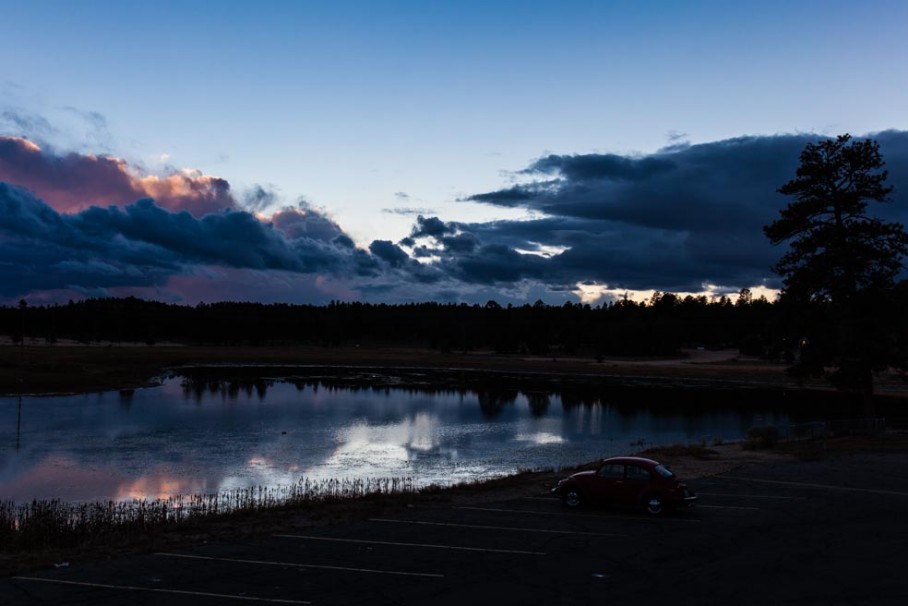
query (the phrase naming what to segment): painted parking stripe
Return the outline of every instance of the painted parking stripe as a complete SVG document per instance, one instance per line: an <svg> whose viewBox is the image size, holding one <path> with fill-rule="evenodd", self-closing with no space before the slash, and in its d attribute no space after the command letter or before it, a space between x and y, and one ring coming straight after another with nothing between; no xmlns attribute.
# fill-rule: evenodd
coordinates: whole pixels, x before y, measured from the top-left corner
<svg viewBox="0 0 908 606"><path fill-rule="evenodd" d="M524 555L543 556L548 555L544 552L518 550L510 550L486 548L468 547L428 544L381 541L327 537L320 537L300 535L278 534L272 536L283 538L335 542L362 544L369 544L391 546L397 546L415 548L429 548L449 550L507 554L514 555Z"/></svg>
<svg viewBox="0 0 908 606"><path fill-rule="evenodd" d="M807 497L778 496L766 495L738 494L730 493L699 492L696 494L707 496L729 497L744 498L762 499L785 500L807 500Z"/></svg>
<svg viewBox="0 0 908 606"><path fill-rule="evenodd" d="M434 573L426 573L359 568L311 564L292 562L269 561L205 556L173 553L156 553L157 556L234 563L314 569L389 575L432 578L444 578L444 574Z"/></svg>
<svg viewBox="0 0 908 606"><path fill-rule="evenodd" d="M536 515L543 515L563 517L583 518L610 521L632 521L653 522L654 518L619 518L608 516L589 514L570 513L546 511L494 508L488 508L465 506L458 506L453 509L504 513L516 513ZM678 519L668 518L673 522L701 523L701 520L685 519ZM667 518L660 518L660 523Z"/></svg>
<svg viewBox="0 0 908 606"><path fill-rule="evenodd" d="M843 491L908 497L908 492L891 491L887 490L850 487L809 483L763 479L742 477L730 476L721 476L722 478L731 480L793 486L819 489Z"/></svg>
<svg viewBox="0 0 908 606"><path fill-rule="evenodd" d="M107 584L35 577L15 576L14 580L67 585L93 588L173 594L203 597L211 597L221 599L271 603L304 605L311 604L310 601L247 596L183 590L122 585Z"/></svg>
<svg viewBox="0 0 908 606"><path fill-rule="evenodd" d="M565 531L516 527L506 527L486 525L477 525L422 521L372 518L368 521L383 523L392 523L436 526L456 528L466 528L486 530L497 530L523 532L551 534L558 534L613 537L624 537L628 535L624 534L610 533L599 533L575 531Z"/></svg>

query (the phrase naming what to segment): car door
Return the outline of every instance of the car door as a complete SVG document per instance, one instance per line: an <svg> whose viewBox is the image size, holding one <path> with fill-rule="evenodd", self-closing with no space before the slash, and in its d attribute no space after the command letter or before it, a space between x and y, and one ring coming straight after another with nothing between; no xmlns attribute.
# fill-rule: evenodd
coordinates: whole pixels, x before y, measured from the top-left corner
<svg viewBox="0 0 908 606"><path fill-rule="evenodd" d="M604 503L613 503L620 502L624 481L625 469L625 465L621 463L611 463L603 465L598 469L592 485L592 497L597 501Z"/></svg>
<svg viewBox="0 0 908 606"><path fill-rule="evenodd" d="M644 492L651 488L652 482L652 477L650 471L644 467L630 463L627 463L625 470L625 478L620 489L620 501L622 505L635 506L639 504Z"/></svg>

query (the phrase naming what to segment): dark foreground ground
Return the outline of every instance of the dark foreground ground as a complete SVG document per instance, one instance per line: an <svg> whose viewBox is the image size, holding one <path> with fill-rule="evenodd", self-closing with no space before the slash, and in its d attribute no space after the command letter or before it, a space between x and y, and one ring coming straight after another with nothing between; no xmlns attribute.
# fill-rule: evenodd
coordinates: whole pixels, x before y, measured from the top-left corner
<svg viewBox="0 0 908 606"><path fill-rule="evenodd" d="M905 564L908 551L908 453L834 455L816 461L770 458L690 482L702 497L698 508L660 519L607 510L568 511L546 494L543 483L533 481L521 489L422 501L394 511L320 528L305 524L240 540L185 541L178 547L112 559L64 563L0 580L0 604L267 604L908 604Z"/></svg>

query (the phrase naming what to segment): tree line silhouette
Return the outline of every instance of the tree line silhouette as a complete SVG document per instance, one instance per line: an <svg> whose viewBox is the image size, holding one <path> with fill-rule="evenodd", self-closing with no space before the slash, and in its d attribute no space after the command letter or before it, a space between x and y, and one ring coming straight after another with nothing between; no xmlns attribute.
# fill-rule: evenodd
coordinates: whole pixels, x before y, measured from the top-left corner
<svg viewBox="0 0 908 606"><path fill-rule="evenodd" d="M85 343L143 343L149 345L171 342L204 345L261 347L265 346L314 345L329 347L372 346L426 347L445 352L492 350L498 353L549 356L672 356L684 348L738 348L745 354L794 361L801 358L822 360L827 349L831 311L823 301L766 300L752 297L745 288L735 299L657 293L644 303L623 299L597 306L569 302L556 307L542 303L503 306L493 301L480 305L429 302L395 305L337 301L325 306L223 302L190 306L127 298L88 299L63 305L0 306L0 334L8 335L14 343L55 343L64 339ZM908 287L903 281L886 301L874 301L874 308L894 311L875 315L879 326L866 328L882 335L879 345L891 363L893 346L903 353L908 339L908 323L898 309L908 309Z"/></svg>

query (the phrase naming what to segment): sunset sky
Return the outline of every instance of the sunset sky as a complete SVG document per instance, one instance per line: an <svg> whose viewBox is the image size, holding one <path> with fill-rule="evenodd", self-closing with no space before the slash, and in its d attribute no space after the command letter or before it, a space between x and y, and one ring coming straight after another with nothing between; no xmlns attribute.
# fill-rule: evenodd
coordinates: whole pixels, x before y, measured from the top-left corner
<svg viewBox="0 0 908 606"><path fill-rule="evenodd" d="M331 300L513 302L603 301L624 291L723 292L779 286L769 268L782 251L769 245L761 230L787 201L774 191L794 174L804 144L846 132L879 140L896 193L878 215L906 223L908 214L908 3L897 1L637 1L498 1L166 2L0 0L4 24L0 49L0 303L49 303L94 296L138 296L172 302L239 300L325 303Z"/></svg>

